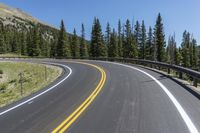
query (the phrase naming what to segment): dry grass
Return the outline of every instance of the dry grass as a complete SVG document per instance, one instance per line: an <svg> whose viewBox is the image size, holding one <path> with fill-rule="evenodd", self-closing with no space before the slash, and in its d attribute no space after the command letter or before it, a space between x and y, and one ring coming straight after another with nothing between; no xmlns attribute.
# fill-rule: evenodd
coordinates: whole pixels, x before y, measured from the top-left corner
<svg viewBox="0 0 200 133"><path fill-rule="evenodd" d="M62 69L58 67L52 66L46 66L47 74L47 79L45 79L45 65L28 63L22 62L0 62L0 68L3 72L4 73L0 75L1 76L0 81L0 107L4 106L16 101L37 91L45 87L56 79L62 73ZM23 87L23 95L21 95L20 76L18 74L23 73L22 83Z"/></svg>

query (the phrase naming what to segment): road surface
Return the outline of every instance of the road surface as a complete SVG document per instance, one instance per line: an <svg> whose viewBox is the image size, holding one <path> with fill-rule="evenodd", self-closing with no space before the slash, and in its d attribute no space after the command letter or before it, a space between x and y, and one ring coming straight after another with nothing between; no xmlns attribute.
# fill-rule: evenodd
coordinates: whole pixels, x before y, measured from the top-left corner
<svg viewBox="0 0 200 133"><path fill-rule="evenodd" d="M179 133L200 132L200 100L183 87L173 80L168 78L165 76L155 72L142 68L136 66L132 67L111 63L92 61L84 61L85 63L79 63L75 61L59 60L49 61L47 60L46 62L61 64L65 67L65 71L62 76L49 86L33 95L23 99L6 107L0 109L0 133L46 133L63 131L69 133Z"/></svg>

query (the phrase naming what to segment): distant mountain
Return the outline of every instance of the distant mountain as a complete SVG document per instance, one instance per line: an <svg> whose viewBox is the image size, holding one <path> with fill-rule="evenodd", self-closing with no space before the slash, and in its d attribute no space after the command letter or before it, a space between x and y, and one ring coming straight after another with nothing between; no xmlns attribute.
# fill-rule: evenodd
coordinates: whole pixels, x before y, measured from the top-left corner
<svg viewBox="0 0 200 133"><path fill-rule="evenodd" d="M56 57L57 55L57 46L59 38L59 30L56 28L45 23L44 23L19 9L10 7L4 4L0 3L0 54L12 53L20 55L31 56L52 57ZM67 33L68 35L66 39L65 36L62 42L66 41L65 42L65 47L69 46L70 48L69 52L71 52L71 47L73 38L72 34ZM79 41L82 38L78 37ZM88 43L88 41L85 42Z"/></svg>
<svg viewBox="0 0 200 133"><path fill-rule="evenodd" d="M17 8L13 8L6 5L2 3L0 3L0 22L4 24L4 25L8 25L17 26L18 28L23 25L27 25L25 26L28 27L31 25L36 24L40 24L44 25L49 26L49 25L40 21L37 19L33 17L21 10ZM50 26L50 27L55 28L51 26Z"/></svg>

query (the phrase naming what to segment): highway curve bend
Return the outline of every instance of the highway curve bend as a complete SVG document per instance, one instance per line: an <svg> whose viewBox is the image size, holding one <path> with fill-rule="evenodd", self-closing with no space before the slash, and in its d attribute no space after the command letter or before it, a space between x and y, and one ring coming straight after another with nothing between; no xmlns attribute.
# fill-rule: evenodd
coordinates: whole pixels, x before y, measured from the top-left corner
<svg viewBox="0 0 200 133"><path fill-rule="evenodd" d="M76 133L191 133L198 133L200 130L200 104L199 99L186 90L182 85L171 79L161 74L136 66L129 66L121 64L97 61L60 60L42 60L42 62L59 64L63 67L66 67L65 72L60 78L48 87L33 95L23 99L6 107L0 109L0 132L5 133L46 133L50 132L55 133L59 132Z"/></svg>

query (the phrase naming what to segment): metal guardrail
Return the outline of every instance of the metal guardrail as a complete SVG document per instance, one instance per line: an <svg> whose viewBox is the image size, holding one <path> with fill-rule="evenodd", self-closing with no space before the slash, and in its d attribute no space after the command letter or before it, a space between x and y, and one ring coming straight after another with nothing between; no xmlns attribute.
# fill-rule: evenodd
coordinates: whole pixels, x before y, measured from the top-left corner
<svg viewBox="0 0 200 133"><path fill-rule="evenodd" d="M174 65L166 63L154 61L144 60L139 59L123 58L96 58L98 60L101 60L114 61L128 63L143 65L153 68L156 68L160 70L164 68L167 69L168 74L170 74L171 70L175 71L179 73L179 78L182 79L183 79L183 74L187 74L190 78L191 76L193 81L193 86L197 87L198 85L198 80L200 80L200 72L198 71L193 70L191 69L176 65ZM92 58L92 59L96 59L94 58Z"/></svg>
<svg viewBox="0 0 200 133"><path fill-rule="evenodd" d="M163 68L167 69L168 74L170 74L170 71L173 70L179 73L179 78L181 79L184 77L181 75L186 74L193 78L193 84L196 88L198 84L198 80L200 80L200 72L187 68L185 68L181 66L168 64L166 63L153 61L145 60L136 59L126 58L112 58L106 57L108 58L100 57L96 58L94 57L90 57L88 58L56 58L59 59L81 59L94 60L111 61L126 63L130 63L135 64L144 65L148 66L152 68L154 67L154 68L158 67L159 71L162 67ZM15 57L0 57L0 59L48 59L50 58L38 57L31 58L29 57L19 57L13 58ZM55 58L51 58L49 59L53 59Z"/></svg>

